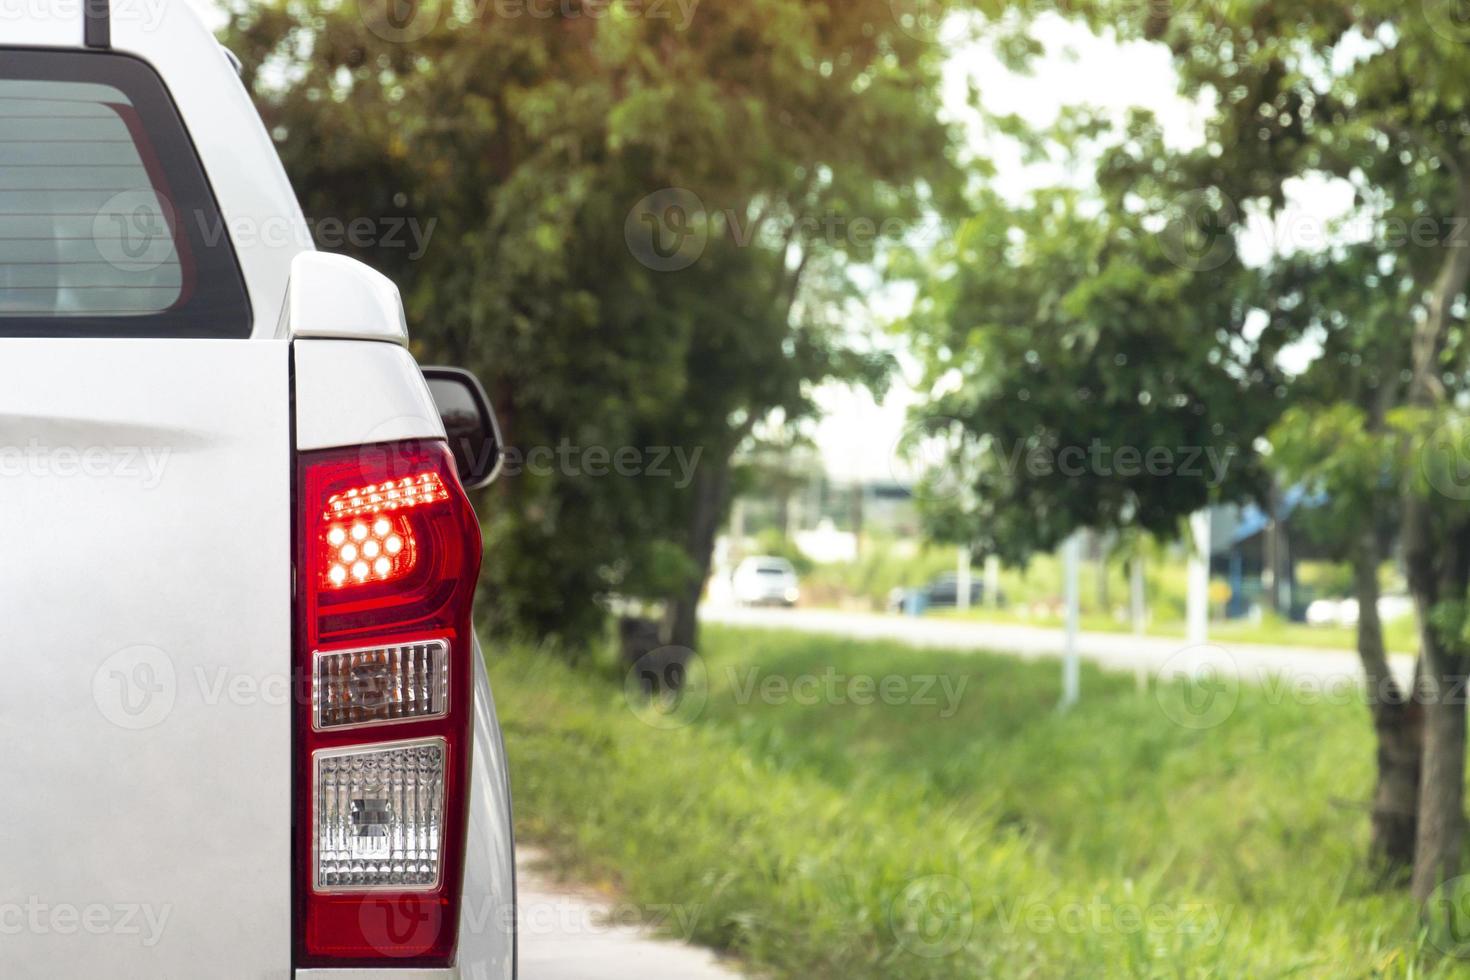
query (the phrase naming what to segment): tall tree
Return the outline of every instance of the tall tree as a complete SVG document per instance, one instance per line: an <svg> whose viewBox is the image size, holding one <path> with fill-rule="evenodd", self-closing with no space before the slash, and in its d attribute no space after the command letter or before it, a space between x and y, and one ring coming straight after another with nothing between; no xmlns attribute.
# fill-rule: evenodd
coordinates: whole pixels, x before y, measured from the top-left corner
<svg viewBox="0 0 1470 980"><path fill-rule="evenodd" d="M1215 166L1200 184L1202 190L1225 190L1233 210L1279 211L1291 180L1319 177L1341 178L1387 223L1373 232L1400 255L1403 274L1418 288L1412 315L1399 325L1399 342L1412 353L1403 396L1412 410L1391 415L1397 426L1411 430L1405 443L1426 466L1403 465L1401 543L1420 626L1426 723L1412 892L1422 902L1457 872L1464 832L1463 803L1466 717L1461 683L1470 664L1460 628L1470 576L1470 508L1434 489L1431 433L1442 429L1453 392L1464 389L1462 304L1470 268L1465 228L1470 215L1470 123L1463 112L1470 97L1470 45L1450 5L1326 0L1290 5L1265 2L1139 6L1127 0L1097 0L1067 9L1124 37L1158 39L1172 51L1184 91L1213 105L1207 147Z"/></svg>
<svg viewBox="0 0 1470 980"><path fill-rule="evenodd" d="M1391 416L1402 397L1409 356L1401 341L1402 324L1410 319L1417 295L1412 274L1398 267L1401 257L1371 241L1281 259L1269 273L1273 323L1292 323L1297 333L1318 338L1321 354L1294 384L1294 406L1270 432L1270 464L1286 482L1302 484L1321 496L1318 506L1300 511L1299 524L1332 555L1351 564L1358 610L1357 643L1377 745L1377 773L1372 802L1371 859L1391 878L1413 868L1422 759L1423 706L1390 670L1378 609L1380 568L1399 513L1404 441Z"/></svg>
<svg viewBox="0 0 1470 980"><path fill-rule="evenodd" d="M779 408L790 418L812 411L811 387L825 377L880 379L883 369L853 329L852 265L869 263L954 189L950 132L938 119L938 48L904 30L886 0L831 5L774 0L729 4L569 3L550 11L530 5L451 5L432 0L334 5L269 0L236 8L228 34L310 216L412 216L434 233L422 255L381 245L348 248L401 283L418 350L477 369L485 380L524 470L504 480L485 512L491 625L579 641L600 629L608 593L668 600L670 643L694 646L695 610L730 494L730 457L759 420ZM669 446L695 462L682 475L662 452Z"/></svg>

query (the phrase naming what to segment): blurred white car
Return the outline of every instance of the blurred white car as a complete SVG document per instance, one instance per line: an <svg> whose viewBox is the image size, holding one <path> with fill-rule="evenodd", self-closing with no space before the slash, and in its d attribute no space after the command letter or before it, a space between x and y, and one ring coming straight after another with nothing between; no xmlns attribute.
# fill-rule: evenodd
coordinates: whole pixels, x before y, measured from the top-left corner
<svg viewBox="0 0 1470 980"><path fill-rule="evenodd" d="M1318 599L1311 602L1306 609L1305 617L1308 624L1314 626L1321 626L1334 625L1337 621L1338 615L1339 601L1334 599Z"/></svg>
<svg viewBox="0 0 1470 980"><path fill-rule="evenodd" d="M1310 625L1351 627L1357 624L1360 612L1358 600L1352 598L1339 600L1329 599L1319 599L1310 603L1306 611L1306 620ZM1412 614L1414 609L1412 599L1406 596L1391 595L1380 597L1376 603L1380 621L1386 623Z"/></svg>
<svg viewBox="0 0 1470 980"><path fill-rule="evenodd" d="M1380 621L1387 622L1412 616L1415 610L1413 599L1406 595L1388 595L1379 598L1377 605Z"/></svg>
<svg viewBox="0 0 1470 980"><path fill-rule="evenodd" d="M800 595L798 579L795 569L787 559L773 556L752 556L742 561L735 571L731 581L735 602L745 605L767 604L796 605Z"/></svg>

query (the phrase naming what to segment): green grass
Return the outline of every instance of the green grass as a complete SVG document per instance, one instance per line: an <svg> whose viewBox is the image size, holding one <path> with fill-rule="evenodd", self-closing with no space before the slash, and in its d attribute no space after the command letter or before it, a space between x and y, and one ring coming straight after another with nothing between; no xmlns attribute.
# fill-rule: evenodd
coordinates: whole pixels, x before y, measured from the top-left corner
<svg viewBox="0 0 1470 980"><path fill-rule="evenodd" d="M698 695L650 724L628 707L620 672L571 668L525 649L491 653L492 676L511 757L520 837L546 846L563 870L606 885L653 917L692 922L692 939L732 953L774 978L962 980L973 977L1433 977L1458 975L1459 962L1442 956L1424 939L1405 893L1379 887L1363 863L1373 747L1362 707L1273 703L1263 691L1242 688L1236 708L1216 728L1194 729L1175 724L1186 693L1176 685L1140 695L1132 679L1083 668L1083 703L1068 715L1056 714L1057 665L796 635L706 628ZM958 702L859 705L823 693L827 671L853 676L946 679ZM769 686L810 676L799 703Z"/></svg>

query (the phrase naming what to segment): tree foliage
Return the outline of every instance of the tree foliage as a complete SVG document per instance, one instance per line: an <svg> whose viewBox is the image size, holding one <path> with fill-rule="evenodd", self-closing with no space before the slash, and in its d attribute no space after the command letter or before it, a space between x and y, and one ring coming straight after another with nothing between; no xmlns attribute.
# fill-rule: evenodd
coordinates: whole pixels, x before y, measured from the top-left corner
<svg viewBox="0 0 1470 980"><path fill-rule="evenodd" d="M422 256L380 246L348 249L400 283L419 355L472 367L485 379L510 444L526 459L536 447L574 447L577 465L508 476L485 506L491 624L540 636L584 637L600 628L605 594L673 599L688 624L729 493L729 458L756 422L778 408L790 419L812 412L811 385L828 377L880 384L886 370L850 323L861 308L851 269L872 263L924 215L953 197L952 133L937 119L937 48L904 31L885 0L833 4L767 0L728 4L375 4L320 5L284 0L238 7L227 33L310 217L413 216L434 233ZM631 448L649 465L658 447L677 447L699 464L688 485L655 474L590 476L586 450L603 460Z"/></svg>
<svg viewBox="0 0 1470 980"><path fill-rule="evenodd" d="M1073 155L1090 146L1098 159L1094 188L1046 187L1017 202L983 190L952 245L940 253L912 325L936 395L920 409L925 416L956 420L968 437L954 441L950 462L965 493L926 495L931 528L1014 559L1054 546L1078 527L1137 528L1172 537L1181 518L1211 502L1261 487L1255 444L1281 408L1286 379L1275 360L1284 335L1259 329L1260 279L1234 262L1228 227L1214 228L1194 221L1210 199L1192 193L1200 160L1167 152L1156 120L1139 111L1118 132L1092 121L1049 136L1031 134L1033 153Z"/></svg>

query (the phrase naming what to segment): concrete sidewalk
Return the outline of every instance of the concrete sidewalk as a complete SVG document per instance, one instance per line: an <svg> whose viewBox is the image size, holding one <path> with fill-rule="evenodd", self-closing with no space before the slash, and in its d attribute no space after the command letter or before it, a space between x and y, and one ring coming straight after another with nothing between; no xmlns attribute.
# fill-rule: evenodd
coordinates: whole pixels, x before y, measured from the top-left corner
<svg viewBox="0 0 1470 980"><path fill-rule="evenodd" d="M558 885L537 870L541 855L531 849L517 849L517 898L519 929L519 980L737 980L741 975L721 963L712 953L676 941L655 937L648 929L628 924L651 916L664 921L675 934L687 930L688 916L698 914L698 908L642 909L609 901L589 891Z"/></svg>

